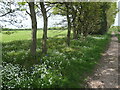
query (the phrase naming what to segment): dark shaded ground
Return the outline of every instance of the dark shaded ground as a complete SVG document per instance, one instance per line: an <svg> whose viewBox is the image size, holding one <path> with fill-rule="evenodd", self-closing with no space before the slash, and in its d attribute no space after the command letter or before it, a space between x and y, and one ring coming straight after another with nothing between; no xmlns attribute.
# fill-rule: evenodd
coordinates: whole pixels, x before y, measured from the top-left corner
<svg viewBox="0 0 120 90"><path fill-rule="evenodd" d="M87 84L89 88L120 88L119 84L118 73L119 69L118 71L118 46L119 42L118 44L118 39L114 34L113 32L112 35L112 36L110 44L108 50L104 53L102 58L101 59L100 63L98 63L97 68L96 68L94 73L93 76L88 77Z"/></svg>

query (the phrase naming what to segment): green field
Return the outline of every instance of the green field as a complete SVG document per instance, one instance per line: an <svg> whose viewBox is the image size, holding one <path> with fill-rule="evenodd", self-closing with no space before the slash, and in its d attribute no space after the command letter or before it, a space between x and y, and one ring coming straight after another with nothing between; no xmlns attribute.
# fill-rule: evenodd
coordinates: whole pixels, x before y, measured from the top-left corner
<svg viewBox="0 0 120 90"><path fill-rule="evenodd" d="M66 30L50 30L52 31L48 31L48 43L47 41L48 52L46 55L42 55L41 52L41 43L42 31L38 31L37 38L38 36L37 45L37 57L36 62L32 60L30 55L31 31L16 31L12 34L8 35L5 30L2 33L2 46L3 44L2 51L2 57L4 69L2 73L3 73L3 84L7 86L4 87L22 87L26 88L30 87L39 88L39 87L46 88L65 87L74 88L85 87L84 84L85 79L87 74L91 74L94 68L94 67L98 62L101 56L101 53L103 53L105 49L108 44L110 38L109 35L95 35L93 36L89 35L86 39L82 37L78 40L75 40L71 39L71 44L69 48L66 44ZM21 73L23 74L18 74Z"/></svg>
<svg viewBox="0 0 120 90"><path fill-rule="evenodd" d="M11 41L15 41L15 40L30 40L31 39L31 31L30 30L29 31L2 31L2 34L0 34L0 37L2 35L2 42L11 42ZM59 34L59 37L65 36L66 35L67 30L48 30L48 37L58 37ZM37 38L41 38L43 33L42 30L38 30L38 32L37 32ZM10 32L11 34L8 34ZM11 32L13 32L12 34ZM8 33L5 32L8 32Z"/></svg>

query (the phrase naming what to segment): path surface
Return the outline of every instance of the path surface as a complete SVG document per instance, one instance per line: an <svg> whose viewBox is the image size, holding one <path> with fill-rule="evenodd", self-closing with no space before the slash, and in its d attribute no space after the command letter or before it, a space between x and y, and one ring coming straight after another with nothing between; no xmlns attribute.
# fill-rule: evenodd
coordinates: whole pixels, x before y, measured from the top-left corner
<svg viewBox="0 0 120 90"><path fill-rule="evenodd" d="M108 50L103 54L103 58L102 56L100 63L95 67L97 68L94 73L93 76L88 77L87 83L89 88L120 88L120 87L118 83L118 40L116 36L115 37L113 32L112 35L112 36L110 44Z"/></svg>

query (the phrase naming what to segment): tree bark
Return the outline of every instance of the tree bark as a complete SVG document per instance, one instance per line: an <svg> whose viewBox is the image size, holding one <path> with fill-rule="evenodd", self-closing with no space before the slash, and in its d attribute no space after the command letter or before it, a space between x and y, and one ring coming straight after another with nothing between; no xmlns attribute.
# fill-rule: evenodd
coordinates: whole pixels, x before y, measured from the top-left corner
<svg viewBox="0 0 120 90"><path fill-rule="evenodd" d="M105 34L107 31L107 19L106 12L107 11L103 10L103 21L104 19L102 26L102 30L103 28L102 33L103 34Z"/></svg>
<svg viewBox="0 0 120 90"><path fill-rule="evenodd" d="M68 26L67 39L67 45L70 46L70 41L71 29L71 25L69 13L69 9L68 5L69 5L67 1L65 4L67 11L66 10L67 18Z"/></svg>
<svg viewBox="0 0 120 90"><path fill-rule="evenodd" d="M101 14L102 19L101 24L101 28L99 32L99 33L103 35L104 34L107 32L107 16L106 11L107 10L106 7L105 3L102 7L101 5L102 13L101 12L102 16Z"/></svg>
<svg viewBox="0 0 120 90"><path fill-rule="evenodd" d="M30 51L32 55L32 56L36 57L36 49L37 45L36 47L37 39L36 41L37 33L37 23L35 10L34 6L34 2L28 2L29 7L30 11L30 15L32 23L32 38Z"/></svg>
<svg viewBox="0 0 120 90"><path fill-rule="evenodd" d="M72 15L72 17L73 21L72 19L73 29L73 39L77 39L77 33L75 21L76 21L76 13L77 13L72 5L72 12L73 10Z"/></svg>
<svg viewBox="0 0 120 90"><path fill-rule="evenodd" d="M44 5L44 2L40 2L41 11L43 16L44 23L43 32L42 45L42 53L45 54L47 53L47 32L48 20L47 13L46 9Z"/></svg>

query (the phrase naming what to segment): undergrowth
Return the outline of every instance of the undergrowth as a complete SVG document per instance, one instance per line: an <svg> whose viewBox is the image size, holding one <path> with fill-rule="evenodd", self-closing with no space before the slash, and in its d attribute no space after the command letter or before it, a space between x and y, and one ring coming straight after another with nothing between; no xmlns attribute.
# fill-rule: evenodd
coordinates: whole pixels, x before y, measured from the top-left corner
<svg viewBox="0 0 120 90"><path fill-rule="evenodd" d="M84 87L84 82L86 78L85 75L91 73L93 69L98 62L101 56L101 54L105 49L108 44L109 40L109 35L99 35L95 36L89 36L85 39L81 38L78 40L71 40L71 46L67 48L66 42L66 38L49 38L48 41L48 52L46 55L42 55L41 52L41 39L38 39L37 46L37 57L36 61L32 61L30 54L30 48L29 50L30 44L30 40L22 40L9 42L3 43L2 54L3 66L2 73L2 77L3 85L2 83L3 88L64 88L79 88Z"/></svg>

